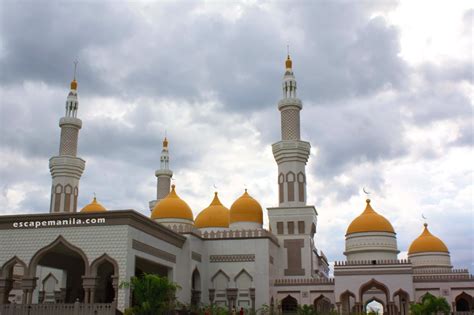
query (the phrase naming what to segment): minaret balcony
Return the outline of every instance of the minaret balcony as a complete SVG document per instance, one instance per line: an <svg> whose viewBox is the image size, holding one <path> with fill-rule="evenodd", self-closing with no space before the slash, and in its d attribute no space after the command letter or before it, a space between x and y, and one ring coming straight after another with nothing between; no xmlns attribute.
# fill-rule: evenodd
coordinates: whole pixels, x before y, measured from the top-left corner
<svg viewBox="0 0 474 315"><path fill-rule="evenodd" d="M278 104L278 108L280 111L285 107L295 107L300 110L302 109L302 102L300 99L296 98L283 98L285 99L281 99Z"/></svg>
<svg viewBox="0 0 474 315"><path fill-rule="evenodd" d="M272 149L274 157L277 163L289 161L298 161L302 162L307 163L310 154L310 150L311 146L309 142L298 140L282 140L272 145Z"/></svg>

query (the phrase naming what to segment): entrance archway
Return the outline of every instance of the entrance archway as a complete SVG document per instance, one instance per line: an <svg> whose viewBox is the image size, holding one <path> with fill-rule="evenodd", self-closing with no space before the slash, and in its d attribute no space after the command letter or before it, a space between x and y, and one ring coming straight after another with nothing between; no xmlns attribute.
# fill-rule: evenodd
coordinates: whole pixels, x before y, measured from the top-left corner
<svg viewBox="0 0 474 315"><path fill-rule="evenodd" d="M22 281L27 272L26 264L21 260L15 256L4 264L0 269L0 304L16 303L20 303L24 302L24 297L21 288L20 290Z"/></svg>
<svg viewBox="0 0 474 315"><path fill-rule="evenodd" d="M296 298L295 298L290 295L289 295L283 299L282 302L282 310L283 314L296 314L297 312L297 308L298 304Z"/></svg>
<svg viewBox="0 0 474 315"><path fill-rule="evenodd" d="M385 311L385 307L384 303L380 300L376 298L373 298L367 302L364 306L365 312L366 314L377 315L383 315Z"/></svg>
<svg viewBox="0 0 474 315"><path fill-rule="evenodd" d="M409 294L405 291L401 289L400 289L394 293L393 298L394 301L399 311L398 315L408 315L409 313L409 299L410 301Z"/></svg>
<svg viewBox="0 0 474 315"><path fill-rule="evenodd" d="M38 251L31 260L29 270L30 277L37 277L38 269L44 269L45 272L50 268L62 270L64 279L59 282L65 283L65 287L58 292L58 295L61 295L60 300L66 303L73 303L77 300L84 302L83 277L89 275L89 266L87 258L82 250L72 245L60 236L58 239L46 247Z"/></svg>
<svg viewBox="0 0 474 315"><path fill-rule="evenodd" d="M315 311L319 314L329 314L331 310L331 302L328 298L323 295L321 295L315 299L314 302L313 301Z"/></svg>
<svg viewBox="0 0 474 315"><path fill-rule="evenodd" d="M347 290L340 295L341 309L341 313L344 314L350 314L355 306L356 297L355 294L350 291Z"/></svg>
<svg viewBox="0 0 474 315"><path fill-rule="evenodd" d="M95 287L91 289L92 293L90 299L94 303L111 303L116 300L118 284L117 282L118 278L118 265L116 261L106 254L105 254L95 260L91 265L91 275L95 280Z"/></svg>
<svg viewBox="0 0 474 315"><path fill-rule="evenodd" d="M383 309L384 314L387 314L387 308L388 304L390 295L389 289L382 283L374 279L372 279L361 286L359 290L359 297L361 302L364 307L363 312L366 313L367 311L366 306L368 302L375 301L379 302L384 306Z"/></svg>
<svg viewBox="0 0 474 315"><path fill-rule="evenodd" d="M191 300L191 304L195 306L199 305L201 301L201 279L200 274L198 269L196 268L193 272L192 277L192 281Z"/></svg>
<svg viewBox="0 0 474 315"><path fill-rule="evenodd" d="M473 308L473 300L472 296L464 292L463 292L455 298L456 308L456 312L470 312Z"/></svg>

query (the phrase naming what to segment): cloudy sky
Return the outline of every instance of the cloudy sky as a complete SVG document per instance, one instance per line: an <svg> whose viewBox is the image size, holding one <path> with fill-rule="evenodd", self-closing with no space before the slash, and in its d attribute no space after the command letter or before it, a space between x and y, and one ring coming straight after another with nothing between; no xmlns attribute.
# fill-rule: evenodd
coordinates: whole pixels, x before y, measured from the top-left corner
<svg viewBox="0 0 474 315"><path fill-rule="evenodd" d="M246 188L265 208L277 205L276 167L270 146L280 138L278 103L287 43L290 48L300 96L304 104L302 115L302 137L313 145L308 167L308 202L315 205L319 212L316 245L331 261L343 259L344 235L349 222L364 209L366 196L362 192L363 186L370 190L373 207L391 221L398 235L398 244L403 258L411 241L421 233L424 213L432 232L442 238L450 249L454 265L474 271L473 150L473 74L472 27L474 10L468 1L443 2L402 0L397 2L375 1L281 1L203 2L105 1L1 1L0 17L0 214L49 212L50 177L47 160L58 152L60 131L57 120L64 115L64 104L73 72L73 61L78 58L79 116L83 121L78 154L88 162L81 181L80 207L89 202L95 191L101 203L109 209L135 209L148 215L147 203L156 195L154 170L158 168L161 142L166 130L170 142L171 162L179 195L186 200L196 214L210 203L216 185L224 204L229 206Z"/></svg>

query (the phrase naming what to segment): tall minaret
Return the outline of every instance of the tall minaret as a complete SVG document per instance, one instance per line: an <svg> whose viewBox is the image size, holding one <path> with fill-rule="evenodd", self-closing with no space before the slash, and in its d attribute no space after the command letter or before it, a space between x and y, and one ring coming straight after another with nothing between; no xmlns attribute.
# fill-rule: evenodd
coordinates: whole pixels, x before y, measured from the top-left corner
<svg viewBox="0 0 474 315"><path fill-rule="evenodd" d="M50 159L49 166L52 177L50 212L76 212L79 189L79 182L85 167L85 161L77 156L78 136L83 122L77 118L78 104L77 88L78 86L74 72L74 78L70 85L70 91L67 97L66 104L65 116L60 119L59 124L61 130L59 156L54 156Z"/></svg>
<svg viewBox="0 0 474 315"><path fill-rule="evenodd" d="M310 151L310 143L300 140L300 112L302 108L302 104L301 100L297 98L296 92L297 86L292 67L292 61L289 54L285 63L286 69L283 79L283 97L278 104L278 108L281 113L281 140L272 146L274 157L278 165L279 206L282 207L302 206L306 205L306 180L305 167L309 157Z"/></svg>
<svg viewBox="0 0 474 315"><path fill-rule="evenodd" d="M302 106L301 100L297 98L296 91L297 86L292 67L292 61L289 54L285 63L286 68L283 79L283 97L278 104L278 108L281 113L281 140L272 145L273 154L278 166L279 207L268 208L269 225L272 232L278 239L282 246L279 252L279 257L283 267L279 271L278 277L287 278L297 277L310 278L318 277L321 269L317 256L314 238L317 224L317 211L313 205L306 205L306 177L305 168L310 152L310 143L300 140L300 113Z"/></svg>
<svg viewBox="0 0 474 315"><path fill-rule="evenodd" d="M171 180L173 173L169 168L169 158L168 141L166 136L163 141L163 146L160 159L160 169L155 171L155 175L157 178L157 199L149 202L149 206L151 211L152 211L156 203L165 197L170 193L170 188Z"/></svg>

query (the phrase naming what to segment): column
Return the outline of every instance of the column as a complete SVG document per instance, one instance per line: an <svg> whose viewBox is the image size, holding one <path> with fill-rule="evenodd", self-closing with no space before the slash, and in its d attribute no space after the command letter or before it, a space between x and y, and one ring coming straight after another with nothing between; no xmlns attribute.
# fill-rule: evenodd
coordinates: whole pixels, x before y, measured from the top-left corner
<svg viewBox="0 0 474 315"><path fill-rule="evenodd" d="M97 282L98 277L90 277L82 276L83 284L83 288L85 292L84 303L88 304L90 303L94 303L94 293L96 288Z"/></svg>
<svg viewBox="0 0 474 315"><path fill-rule="evenodd" d="M210 304L212 307L214 303L215 293L215 289L211 289L207 290L209 291L209 298Z"/></svg>
<svg viewBox="0 0 474 315"><path fill-rule="evenodd" d="M227 298L229 306L228 311L229 309L229 314L235 306L235 302L237 295L238 289L236 288L227 288L226 291Z"/></svg>
<svg viewBox="0 0 474 315"><path fill-rule="evenodd" d="M249 291L250 296L251 300L251 307L253 312L255 312L255 288L250 288Z"/></svg>

